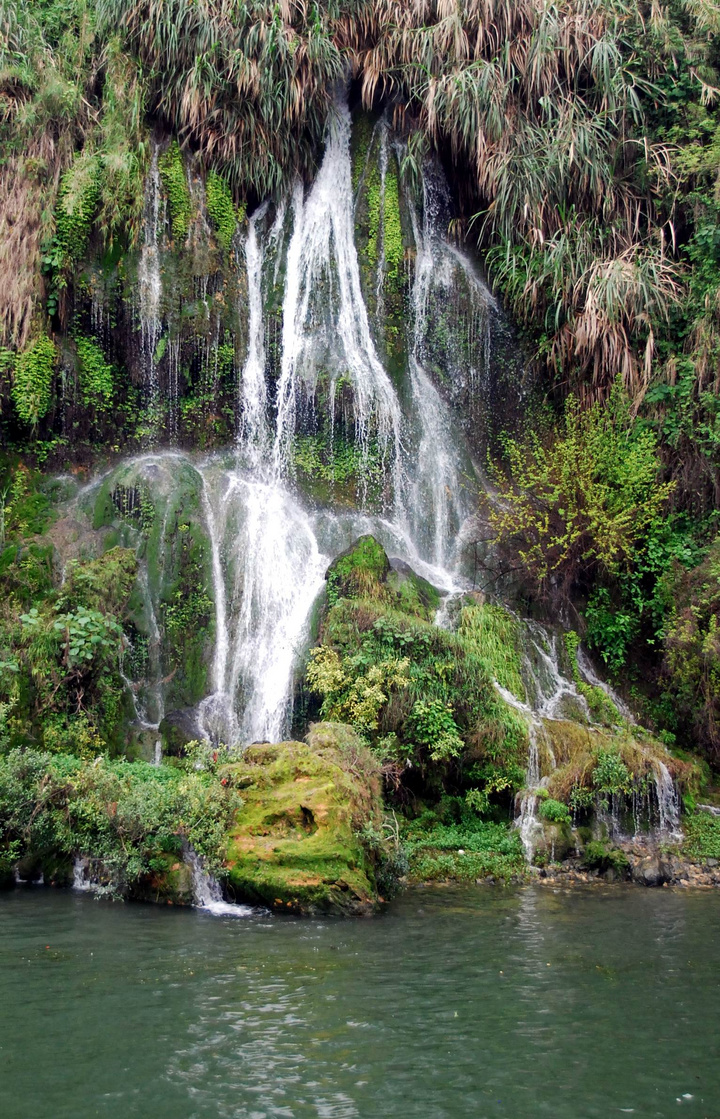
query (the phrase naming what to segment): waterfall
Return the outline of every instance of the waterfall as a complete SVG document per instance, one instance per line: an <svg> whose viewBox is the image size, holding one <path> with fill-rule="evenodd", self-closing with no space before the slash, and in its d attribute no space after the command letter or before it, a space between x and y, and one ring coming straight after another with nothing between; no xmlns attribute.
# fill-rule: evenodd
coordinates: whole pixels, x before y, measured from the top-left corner
<svg viewBox="0 0 720 1119"><path fill-rule="evenodd" d="M383 455L390 458L396 491L400 487L401 411L392 383L377 354L363 297L354 234L354 214L350 152L351 117L346 101L337 101L330 117L325 154L315 181L306 199L301 183L293 189L293 230L287 254L285 295L283 309L282 362L276 397L277 417L273 453L273 473L280 478L287 470L289 449L294 432L299 391L303 387L308 398L313 398L320 387L326 388L331 409L339 380L348 379L352 389L356 441L367 458L372 436L377 438ZM330 378L326 386L320 382L324 372Z"/></svg>
<svg viewBox="0 0 720 1119"><path fill-rule="evenodd" d="M294 496L276 482L259 480L236 468L224 473L222 489L211 499L206 470L202 470L204 503L211 546L216 615L216 644L213 672L214 695L202 703L202 730L212 740L275 741L286 731L293 668L305 638L310 610L324 582L324 573L332 557L321 553L311 518ZM244 702L242 720L238 723L235 716L239 692ZM224 567L220 554L223 538L227 547ZM227 570L235 573L231 586L227 585Z"/></svg>
<svg viewBox="0 0 720 1119"><path fill-rule="evenodd" d="M428 362L428 340L437 306L448 301L458 275L472 294L472 308L492 308L493 300L471 263L445 241L442 221L443 189L435 169L426 170L422 216L412 215L417 252L408 319L409 395L404 408L376 347L371 320L364 301L356 246L350 147L351 118L346 100L338 98L328 124L325 152L315 180L307 191L298 182L269 222L269 203L263 203L249 218L245 235L235 243L247 276L247 298L237 305L247 322L247 351L238 378L237 440L233 455L204 459L177 453L169 459L195 473L199 510L208 540L215 623L210 690L197 709L198 732L216 743L279 739L289 730L294 666L308 639L311 611L331 559L364 532L374 533L386 548L446 592L463 587L457 539L473 506L472 463L447 401L436 386ZM360 449L359 510L317 508L299 496L293 484L293 442L296 436L326 423L332 436L337 413ZM155 148L147 187L140 278L143 353L150 399L158 398L155 352L162 335L160 249L165 222ZM158 681L144 703L136 702L140 722L153 727L164 709L159 663L150 667ZM371 454L382 463L382 512L366 510L366 466ZM378 128L382 209L390 152L389 128L384 120ZM282 305L282 324L277 338L269 338L265 307ZM180 350L174 336L169 342L168 367L176 395ZM160 603L151 596L146 609L153 648ZM381 320L384 254L374 281ZM195 284L197 302L208 299L208 276ZM198 354L209 383L216 377L206 355ZM462 361L448 352L446 362L454 378ZM204 209L197 184L192 180L196 211ZM217 336L221 321L216 317L206 337ZM171 418L169 436L178 431Z"/></svg>
<svg viewBox="0 0 720 1119"><path fill-rule="evenodd" d="M433 561L440 566L450 566L456 559L455 551L460 530L471 509L469 486L472 468L456 436L457 420L426 371L428 322L435 308L433 298L437 292L444 301L451 297L457 269L472 277L472 290L487 312L495 306L493 297L466 260L444 240L442 227L443 185L434 169L427 166L423 175L423 211L421 222L415 210L411 211L416 250L415 268L412 292L412 331L409 360L412 407L419 433L412 481L408 488L408 517L415 539L424 538Z"/></svg>
<svg viewBox="0 0 720 1119"><path fill-rule="evenodd" d="M143 236L139 262L138 283L141 355L144 393L152 424L157 424L160 396L156 352L162 333L161 301L162 297L162 280L160 258L160 236L164 223L157 143L153 141L150 171L147 178L143 214Z"/></svg>
<svg viewBox="0 0 720 1119"><path fill-rule="evenodd" d="M258 225L264 218L268 208L266 202L250 218L244 246L248 289L247 295L248 313L248 350L240 381L239 441L245 452L249 462L256 470L260 470L266 461L268 441L267 416L267 389L265 377L265 354L262 277L264 254L258 235Z"/></svg>
<svg viewBox="0 0 720 1119"><path fill-rule="evenodd" d="M678 839L682 837L682 831L680 825L680 806L676 788L668 768L661 760L657 759L653 773L658 804L659 818L659 831L662 836Z"/></svg>
<svg viewBox="0 0 720 1119"><path fill-rule="evenodd" d="M183 854L184 861L190 867L192 878L195 906L199 909L207 911L217 916L228 916L243 918L251 916L258 911L248 905L229 903L224 900L221 887L217 881L205 868L201 859L195 851L188 847Z"/></svg>

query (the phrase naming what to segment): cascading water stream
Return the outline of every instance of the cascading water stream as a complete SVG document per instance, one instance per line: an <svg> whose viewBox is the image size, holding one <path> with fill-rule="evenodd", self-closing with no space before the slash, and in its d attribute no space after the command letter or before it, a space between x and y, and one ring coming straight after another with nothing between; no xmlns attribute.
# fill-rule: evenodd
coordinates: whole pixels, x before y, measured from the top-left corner
<svg viewBox="0 0 720 1119"><path fill-rule="evenodd" d="M262 273L264 260L263 248L258 235L258 226L263 220L268 208L266 202L250 218L244 246L248 288L247 296L248 316L248 350L240 381L239 441L250 466L260 472L266 465L269 437L267 422L267 389L265 377L265 333L263 311Z"/></svg>
<svg viewBox="0 0 720 1119"><path fill-rule="evenodd" d="M424 535L433 562L443 567L452 566L457 559L456 550L462 526L471 511L469 485L472 469L454 432L456 420L426 371L425 341L428 331L428 321L434 310L433 295L445 300L449 297L457 269L462 266L463 275L471 275L472 290L487 312L495 306L493 296L457 252L445 241L440 223L443 208L442 185L434 169L428 168L423 177L423 211L421 223L414 208L411 212L416 250L414 280L412 292L413 323L409 359L409 370L414 414L418 430L416 460L412 480L407 487L407 516L411 533L416 540Z"/></svg>
<svg viewBox="0 0 720 1119"><path fill-rule="evenodd" d="M354 235L354 215L350 151L351 116L346 101L338 100L330 117L325 154L315 181L306 199L301 183L296 185L293 195L293 230L287 254L285 298L283 309L282 362L276 400L277 415L273 454L273 476L280 478L287 472L289 451L294 433L298 393L301 386L311 398L317 390L321 373L330 370L330 400L339 379L346 376L352 386L356 441L367 459L373 436L390 461L395 493L401 489L401 412L397 396L375 348L363 296ZM319 311L318 296L322 299L324 314Z"/></svg>
<svg viewBox="0 0 720 1119"><path fill-rule="evenodd" d="M141 354L143 376L143 386L149 414L152 420L156 420L160 394L158 373L155 354L162 334L161 304L162 300L162 280L160 256L160 241L164 220L157 143L153 142L150 170L147 178L143 216L143 237L139 263L138 284Z"/></svg>

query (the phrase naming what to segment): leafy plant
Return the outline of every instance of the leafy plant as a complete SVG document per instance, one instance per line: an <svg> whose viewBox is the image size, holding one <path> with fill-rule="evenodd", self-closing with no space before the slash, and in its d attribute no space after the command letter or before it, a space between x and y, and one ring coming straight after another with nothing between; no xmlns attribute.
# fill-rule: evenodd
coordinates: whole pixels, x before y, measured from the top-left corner
<svg viewBox="0 0 720 1119"><path fill-rule="evenodd" d="M17 413L22 421L36 427L40 419L44 417L51 408L53 400L53 381L57 356L55 345L49 337L43 334L16 358L13 383L13 399Z"/></svg>

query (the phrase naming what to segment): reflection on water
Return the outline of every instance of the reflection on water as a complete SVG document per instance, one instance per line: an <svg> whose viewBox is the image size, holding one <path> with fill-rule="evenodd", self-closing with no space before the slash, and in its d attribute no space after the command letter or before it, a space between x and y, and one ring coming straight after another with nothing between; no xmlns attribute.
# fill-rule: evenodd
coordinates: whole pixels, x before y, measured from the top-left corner
<svg viewBox="0 0 720 1119"><path fill-rule="evenodd" d="M624 889L556 890L532 888L434 889L409 893L377 920L349 922L253 917L241 922L195 913L97 902L83 896L38 890L0 896L0 1111L4 1119L46 1119L141 1116L156 1119L299 1119L523 1117L578 1119L624 1114L660 1118L684 1111L710 1119L720 1116L720 994L714 941L720 910L718 894Z"/></svg>

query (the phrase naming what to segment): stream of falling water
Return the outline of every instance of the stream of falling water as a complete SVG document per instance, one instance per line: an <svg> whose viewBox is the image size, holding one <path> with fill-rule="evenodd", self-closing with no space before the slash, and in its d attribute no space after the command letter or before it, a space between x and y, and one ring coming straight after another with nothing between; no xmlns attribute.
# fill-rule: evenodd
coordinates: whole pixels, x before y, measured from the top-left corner
<svg viewBox="0 0 720 1119"><path fill-rule="evenodd" d="M162 297L162 281L160 257L160 241L164 219L158 159L158 144L153 140L151 162L146 184L143 217L143 237L140 255L138 281L141 355L143 375L143 386L149 415L154 423L159 401L159 381L155 355L162 332L161 303Z"/></svg>

